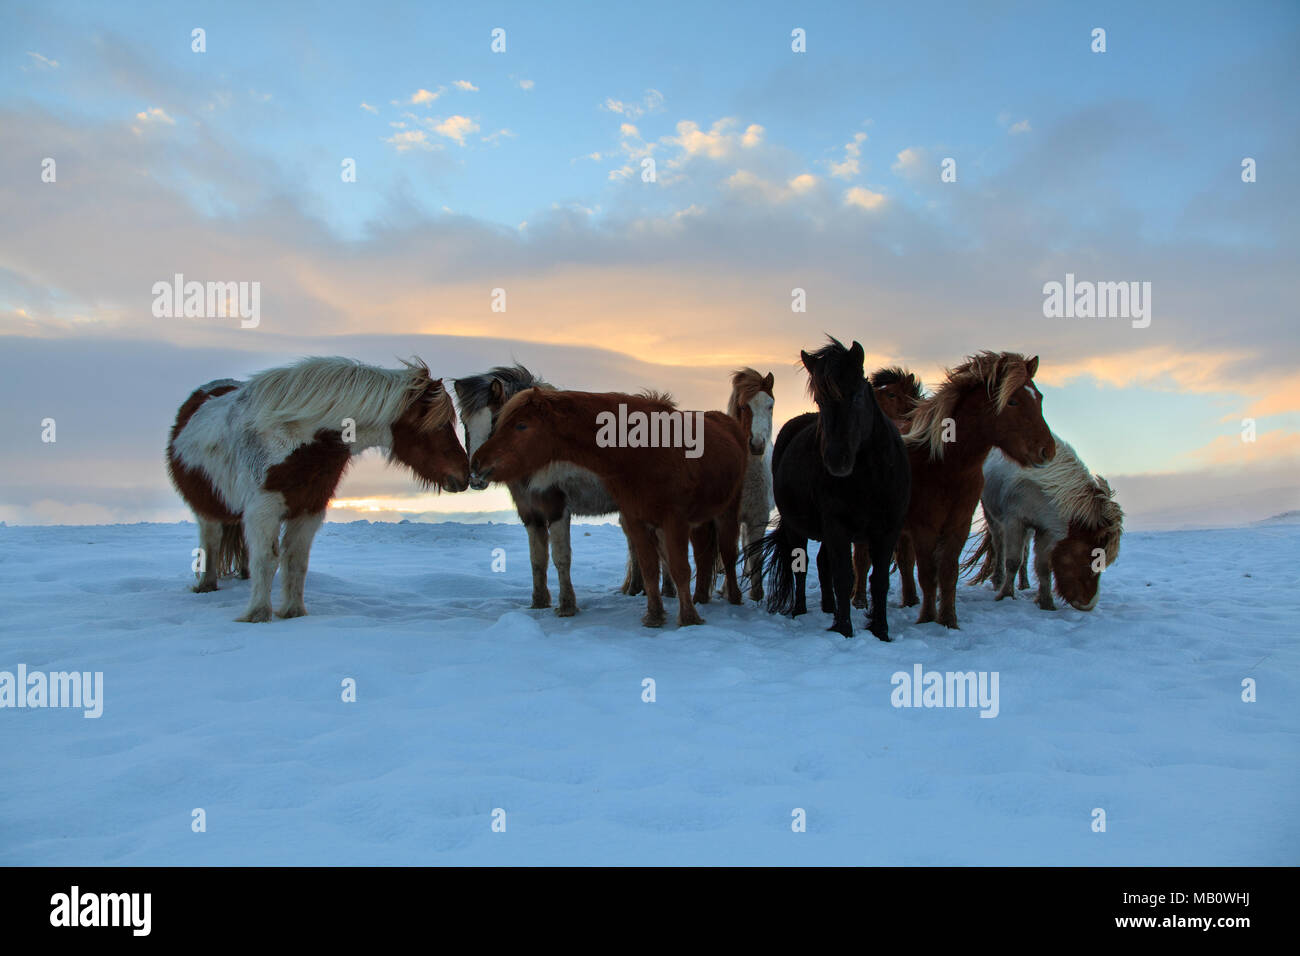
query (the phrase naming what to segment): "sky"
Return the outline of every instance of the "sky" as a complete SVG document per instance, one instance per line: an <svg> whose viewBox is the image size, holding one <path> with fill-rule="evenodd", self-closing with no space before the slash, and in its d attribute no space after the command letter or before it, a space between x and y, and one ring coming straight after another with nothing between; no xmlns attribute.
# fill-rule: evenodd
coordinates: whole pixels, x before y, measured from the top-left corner
<svg viewBox="0 0 1300 956"><path fill-rule="evenodd" d="M561 4L190 4L2 3L0 61L0 519L12 524L182 520L189 513L167 482L161 454L175 409L196 385L316 354L343 354L386 365L416 353L447 379L520 360L564 388L672 391L684 407L725 407L729 370L744 364L775 373L778 421L808 408L797 352L834 336L863 343L870 365L907 364L928 383L980 348L1038 354L1046 420L1113 484L1131 517L1175 524L1251 520L1300 507L1300 384L1296 325L1300 8L1295 4ZM382 518L506 509L504 490L431 497L371 452L348 473L332 518ZM155 317L153 285L180 273L190 280L259 282L261 321ZM1046 317L1045 282L1150 282L1152 319ZM57 421L57 441L41 441L45 418ZM804 289L806 312L792 312L792 289ZM505 289L506 311L492 311L494 289Z"/></svg>

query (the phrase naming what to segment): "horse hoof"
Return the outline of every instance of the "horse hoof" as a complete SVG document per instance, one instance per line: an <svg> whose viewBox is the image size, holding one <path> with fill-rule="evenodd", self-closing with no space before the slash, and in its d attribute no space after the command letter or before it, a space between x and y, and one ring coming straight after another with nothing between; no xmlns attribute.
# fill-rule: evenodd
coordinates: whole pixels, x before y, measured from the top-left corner
<svg viewBox="0 0 1300 956"><path fill-rule="evenodd" d="M679 618L678 625L679 627L683 627L699 625L703 625L707 622L697 614L685 619Z"/></svg>
<svg viewBox="0 0 1300 956"><path fill-rule="evenodd" d="M196 584L191 590L195 593L203 593L212 592L218 590L218 584L214 581Z"/></svg>
<svg viewBox="0 0 1300 956"><path fill-rule="evenodd" d="M744 603L743 596L738 592L733 595L728 595L727 598L729 604L734 605L741 605Z"/></svg>
<svg viewBox="0 0 1300 956"><path fill-rule="evenodd" d="M1006 598L1016 599L1016 595L1012 592L999 592L995 597L995 601L1000 601Z"/></svg>
<svg viewBox="0 0 1300 956"><path fill-rule="evenodd" d="M756 588L750 590L750 598L755 601L761 601L764 596L763 590L760 588Z"/></svg>
<svg viewBox="0 0 1300 956"><path fill-rule="evenodd" d="M568 604L562 602L556 609L556 615L559 617L569 617L574 616L579 612L576 603Z"/></svg>
<svg viewBox="0 0 1300 956"><path fill-rule="evenodd" d="M826 629L829 631L836 632L841 634L846 638L853 638L853 633L852 626L848 623L842 624L833 624Z"/></svg>
<svg viewBox="0 0 1300 956"><path fill-rule="evenodd" d="M1053 611L1057 609L1053 601L1050 598L1045 600L1041 599L1037 602L1037 606L1043 610L1048 611Z"/></svg>
<svg viewBox="0 0 1300 956"><path fill-rule="evenodd" d="M956 617L955 616L941 618L939 621L944 627L955 630L959 629Z"/></svg>
<svg viewBox="0 0 1300 956"><path fill-rule="evenodd" d="M304 606L298 606L296 607L287 607L276 613L276 616L283 619L287 619L306 616L307 614Z"/></svg>
<svg viewBox="0 0 1300 956"><path fill-rule="evenodd" d="M641 622L644 627L653 628L659 628L663 626L665 620L665 616L662 612L655 614L648 612L642 617Z"/></svg>
<svg viewBox="0 0 1300 956"><path fill-rule="evenodd" d="M252 610L235 619L236 622L249 623L261 623L271 621L272 617L271 607L265 607Z"/></svg>
<svg viewBox="0 0 1300 956"><path fill-rule="evenodd" d="M904 597L900 606L905 608L917 606L920 603L918 598L914 596L910 597Z"/></svg>
<svg viewBox="0 0 1300 956"><path fill-rule="evenodd" d="M542 609L550 607L551 603L549 595L542 597L534 596L530 605L530 609Z"/></svg>
<svg viewBox="0 0 1300 956"><path fill-rule="evenodd" d="M852 602L854 608L859 609L866 609L868 605L866 598L859 596L854 596Z"/></svg>
<svg viewBox="0 0 1300 956"><path fill-rule="evenodd" d="M709 604L711 600L710 596L706 594L702 595L696 595L693 600L697 604Z"/></svg>

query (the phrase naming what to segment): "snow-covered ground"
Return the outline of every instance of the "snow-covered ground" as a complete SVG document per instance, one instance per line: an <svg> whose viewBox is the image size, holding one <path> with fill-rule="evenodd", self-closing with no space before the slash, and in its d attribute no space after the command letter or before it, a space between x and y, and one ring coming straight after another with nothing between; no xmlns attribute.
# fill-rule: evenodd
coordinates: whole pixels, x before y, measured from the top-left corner
<svg viewBox="0 0 1300 956"><path fill-rule="evenodd" d="M1300 526L1283 524L1224 531L1128 534L1094 613L1040 611L1029 599L994 604L990 590L962 587L959 632L911 624L915 611L890 607L894 644L830 634L819 611L794 621L717 603L702 609L708 625L691 628L653 631L638 626L643 601L615 593L623 574L624 538L613 525L574 528L574 574L582 613L569 619L530 609L525 533L519 525L326 524L316 541L307 587L309 617L260 625L234 624L247 599L247 582L227 581L216 594L191 594L192 525L0 528L0 671L103 671L103 716L90 720L74 709L0 709L0 864L708 864L1300 864L1300 562ZM998 673L998 716L989 720L972 708L894 708L892 674L923 670ZM1244 678L1255 679L1258 701L1242 702ZM492 572L493 548L505 549L506 572ZM1106 832L1093 832L1094 807L1106 811ZM792 831L795 808L806 811L807 832ZM342 701L344 679L356 680L356 702ZM206 833L191 830L194 809L205 811ZM654 679L656 701L642 702L644 679ZM495 809L505 810L506 832L491 829Z"/></svg>

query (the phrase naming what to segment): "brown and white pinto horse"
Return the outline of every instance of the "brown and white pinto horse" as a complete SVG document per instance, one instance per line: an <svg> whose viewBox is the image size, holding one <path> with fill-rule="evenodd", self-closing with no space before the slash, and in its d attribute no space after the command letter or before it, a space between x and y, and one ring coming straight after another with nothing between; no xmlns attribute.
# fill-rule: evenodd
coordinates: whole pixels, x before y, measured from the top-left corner
<svg viewBox="0 0 1300 956"><path fill-rule="evenodd" d="M885 415L892 420L901 433L906 433L911 415L924 396L921 380L912 372L901 367L894 366L877 370L871 377L871 384L878 404ZM914 575L915 559L909 542L905 537L900 539L895 558L899 569L902 588L902 607L913 606L918 603ZM869 562L868 549L863 541L854 544L854 582L853 603L856 608L867 608L867 583Z"/></svg>
<svg viewBox="0 0 1300 956"><path fill-rule="evenodd" d="M717 523L718 544L726 567L728 600L741 602L735 570L739 502L748 454L747 441L737 422L720 412L683 412L659 398L618 393L590 393L528 389L513 397L502 409L492 436L476 450L471 463L472 479L511 482L560 460L597 474L619 507L624 529L637 554L647 596L647 609L641 623L650 627L662 626L665 616L659 588L656 532L662 533L669 572L677 587L680 626L703 623L691 598L688 546L693 530ZM697 458L669 442L605 444L600 422L610 416L629 422L635 414L652 423L671 422L674 415L691 415L702 424Z"/></svg>
<svg viewBox="0 0 1300 956"><path fill-rule="evenodd" d="M425 364L413 361L398 369L382 369L343 358L310 358L290 366L263 371L244 383L222 379L199 388L180 406L166 452L170 479L195 514L206 563L194 591L215 591L220 570L237 562L246 542L244 565L252 574L250 602L240 621L261 622L271 620L271 585L278 564L284 568L282 617L304 616L303 589L311 543L351 457L370 447L388 447L391 459L409 467L423 484L460 492L468 485L468 459L456 436L454 407L440 380L432 379Z"/></svg>
<svg viewBox="0 0 1300 956"><path fill-rule="evenodd" d="M1043 465L1055 455L1055 441L1042 415L1042 397L1032 381L1039 362L1016 353L984 351L948 372L945 380L932 397L923 400L914 411L905 439L912 471L912 493L903 531L916 557L922 601L917 623L937 621L950 628L958 627L955 600L961 552L969 536L972 517L983 487L983 461L994 446L1022 466Z"/></svg>

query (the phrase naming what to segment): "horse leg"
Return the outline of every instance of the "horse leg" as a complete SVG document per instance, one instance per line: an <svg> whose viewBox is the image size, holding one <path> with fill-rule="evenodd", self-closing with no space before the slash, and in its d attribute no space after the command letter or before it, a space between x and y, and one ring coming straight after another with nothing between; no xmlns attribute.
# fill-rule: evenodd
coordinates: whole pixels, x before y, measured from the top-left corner
<svg viewBox="0 0 1300 956"><path fill-rule="evenodd" d="M836 614L833 571L830 565L831 557L831 549L824 539L819 546L817 557L817 568L819 585L821 597L821 610L825 613Z"/></svg>
<svg viewBox="0 0 1300 956"><path fill-rule="evenodd" d="M938 553L938 578L940 596L938 622L951 629L958 629L958 623L955 609L956 593L960 570L960 558L962 548L969 535L969 525L963 533L945 537Z"/></svg>
<svg viewBox="0 0 1300 956"><path fill-rule="evenodd" d="M916 558L918 580L922 594L921 609L916 624L936 621L936 598L937 580L936 543L930 535L923 535L912 539Z"/></svg>
<svg viewBox="0 0 1300 956"><path fill-rule="evenodd" d="M559 604L556 609L557 616L574 616L578 611L575 592L571 580L571 513L566 509L561 518L551 524L549 528L551 558L556 570L559 583Z"/></svg>
<svg viewBox="0 0 1300 956"><path fill-rule="evenodd" d="M794 550L802 553L804 571L796 570L792 571L794 584L794 601L792 618L807 613L806 594L808 539L804 538L791 537L787 542L793 546L790 553L779 557L780 559L794 563Z"/></svg>
<svg viewBox="0 0 1300 956"><path fill-rule="evenodd" d="M716 529L713 522L706 522L691 529L689 535L691 546L695 556L696 578L693 600L695 604L708 604L711 599L711 584L713 568L718 556L715 538Z"/></svg>
<svg viewBox="0 0 1300 956"><path fill-rule="evenodd" d="M870 585L871 592L868 619L868 628L879 640L888 642L887 598L890 582L890 559L898 544L898 539L883 535L869 541L871 566Z"/></svg>
<svg viewBox="0 0 1300 956"><path fill-rule="evenodd" d="M1051 583L1051 567L1050 562L1051 552L1056 542L1049 542L1047 532L1037 531L1034 538L1034 567L1038 582L1037 605L1044 610L1055 610L1056 606L1053 601Z"/></svg>
<svg viewBox="0 0 1300 956"><path fill-rule="evenodd" d="M854 580L852 602L855 608L863 609L868 607L867 598L868 548L868 544L865 540L854 542L853 547L853 558Z"/></svg>
<svg viewBox="0 0 1300 956"><path fill-rule="evenodd" d="M267 622L272 618L271 588L278 562L278 536L284 510L284 499L278 494L262 494L251 506L245 509L243 517L244 533L249 555L251 571L251 591L246 613L235 620L241 622Z"/></svg>
<svg viewBox="0 0 1300 956"><path fill-rule="evenodd" d="M690 567L688 548L690 537L690 528L685 522L675 519L669 519L662 527L663 540L667 569L676 585L679 606L678 625L682 627L705 623L696 610L691 596Z"/></svg>
<svg viewBox="0 0 1300 956"><path fill-rule="evenodd" d="M715 520L718 533L717 547L722 559L725 591L728 602L738 606L744 602L737 576L736 568L739 555L740 526L737 513L730 509Z"/></svg>
<svg viewBox="0 0 1300 956"><path fill-rule="evenodd" d="M910 536L902 535L899 539L896 551L896 556L899 572L902 593L901 602L902 607L916 606L919 602L914 574L916 562L913 542Z"/></svg>
<svg viewBox="0 0 1300 956"><path fill-rule="evenodd" d="M286 523L281 545L282 606L277 615L282 618L292 618L306 615L303 597L310 550L314 537L323 521L326 513L322 511L289 519Z"/></svg>
<svg viewBox="0 0 1300 956"><path fill-rule="evenodd" d="M619 522L627 540L627 561L625 578L620 588L620 592L632 596L643 593L644 589L639 562L634 545L623 516L620 514Z"/></svg>
<svg viewBox="0 0 1300 956"><path fill-rule="evenodd" d="M1006 597L1015 598L1015 583L1017 574L1023 571L1022 557L1026 541L1025 526L1015 519L1010 519L1002 527L1002 545L1001 552L1004 564L1001 585L994 600L1001 600Z"/></svg>
<svg viewBox="0 0 1300 956"><path fill-rule="evenodd" d="M820 553L827 553L834 599L834 621L829 629L837 632L848 638L853 636L851 617L851 595L853 587L853 569L852 544L847 538L841 539L836 538L830 541L823 541L819 556L819 573L820 571Z"/></svg>
<svg viewBox="0 0 1300 956"><path fill-rule="evenodd" d="M532 578L532 602L529 608L536 609L551 607L551 599L547 582L548 560L548 531L545 519L535 513L526 522Z"/></svg>
<svg viewBox="0 0 1300 956"><path fill-rule="evenodd" d="M676 586L669 572L663 534L660 530L655 533L656 544L659 563L658 567L662 570L661 587L661 593L664 598L677 598Z"/></svg>
<svg viewBox="0 0 1300 956"><path fill-rule="evenodd" d="M757 601L762 600L764 595L762 583L762 563L750 550L754 543L762 539L765 535L766 527L755 522L747 522L744 528L744 538L747 557L745 565L745 575L749 583L749 595L751 599Z"/></svg>
<svg viewBox="0 0 1300 956"><path fill-rule="evenodd" d="M1019 574L1019 589L1026 590L1030 588L1030 583L1028 577L1029 553L1029 547L1030 543L1028 534L1026 534L1024 539L1020 569Z"/></svg>
<svg viewBox="0 0 1300 956"><path fill-rule="evenodd" d="M647 601L647 609L642 618L642 625L648 627L662 627L665 617L659 586L658 552L653 531L641 522L627 520L624 529L637 557Z"/></svg>
<svg viewBox="0 0 1300 956"><path fill-rule="evenodd" d="M989 558L992 569L990 579L994 589L1000 591L1005 577L1002 557L1004 549L1003 534L1001 525L986 516L987 527L989 532Z"/></svg>
<svg viewBox="0 0 1300 956"><path fill-rule="evenodd" d="M220 523L200 516L196 514L199 530L200 547L202 550L203 568L198 581L192 589L196 594L218 590L219 570L218 566L222 527Z"/></svg>

